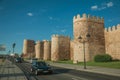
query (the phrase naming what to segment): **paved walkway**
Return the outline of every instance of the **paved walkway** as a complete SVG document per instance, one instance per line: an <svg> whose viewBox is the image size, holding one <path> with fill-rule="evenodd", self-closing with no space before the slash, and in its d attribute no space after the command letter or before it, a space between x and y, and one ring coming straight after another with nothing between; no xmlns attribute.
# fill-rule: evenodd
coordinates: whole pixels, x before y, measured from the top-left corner
<svg viewBox="0 0 120 80"><path fill-rule="evenodd" d="M9 61L7 60L5 60L5 62L1 64L0 65L0 80L27 80L23 72L15 65Z"/></svg>
<svg viewBox="0 0 120 80"><path fill-rule="evenodd" d="M72 69L84 71L96 73L104 74L109 75L116 76L120 77L120 69L107 68L99 67L87 66L87 69L84 69L84 67L79 65L68 64L58 63L50 62L49 64L54 66L67 68Z"/></svg>

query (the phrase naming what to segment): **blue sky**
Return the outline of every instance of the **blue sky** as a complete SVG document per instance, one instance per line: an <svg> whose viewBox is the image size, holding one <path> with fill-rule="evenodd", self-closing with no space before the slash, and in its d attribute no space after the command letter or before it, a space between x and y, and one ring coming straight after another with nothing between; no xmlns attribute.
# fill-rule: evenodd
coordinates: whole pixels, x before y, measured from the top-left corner
<svg viewBox="0 0 120 80"><path fill-rule="evenodd" d="M0 44L5 44L6 46L6 51L7 53L10 49L12 52L12 45L14 42L16 43L15 50L16 53L20 53L22 52L23 44L23 40L26 39L31 39L36 41L38 40L42 40L46 39L47 40L51 40L51 36L52 34L56 34L67 35L73 38L73 22L72 24L73 16L74 16L78 14L80 14L80 15L84 13L96 16L104 17L105 23L105 27L107 27L119 24L120 22L120 0L0 0Z"/></svg>

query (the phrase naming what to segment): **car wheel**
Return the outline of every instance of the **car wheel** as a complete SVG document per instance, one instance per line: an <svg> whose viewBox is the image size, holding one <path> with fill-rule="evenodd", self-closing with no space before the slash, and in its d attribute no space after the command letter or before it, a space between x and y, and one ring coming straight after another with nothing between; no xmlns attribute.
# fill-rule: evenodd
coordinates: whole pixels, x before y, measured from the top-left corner
<svg viewBox="0 0 120 80"><path fill-rule="evenodd" d="M54 71L50 71L49 74L52 74L53 72Z"/></svg>
<svg viewBox="0 0 120 80"><path fill-rule="evenodd" d="M38 75L38 71L36 70L35 69L35 74Z"/></svg>

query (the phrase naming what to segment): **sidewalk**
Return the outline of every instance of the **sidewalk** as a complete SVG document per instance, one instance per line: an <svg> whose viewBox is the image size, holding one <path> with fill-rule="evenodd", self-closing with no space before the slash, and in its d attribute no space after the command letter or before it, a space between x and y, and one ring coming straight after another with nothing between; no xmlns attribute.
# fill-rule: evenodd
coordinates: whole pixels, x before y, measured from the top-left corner
<svg viewBox="0 0 120 80"><path fill-rule="evenodd" d="M23 72L15 65L14 64L7 60L4 60L6 61L2 64L0 64L0 80L27 80Z"/></svg>
<svg viewBox="0 0 120 80"><path fill-rule="evenodd" d="M58 63L50 62L49 64L53 66L60 67L64 67L65 68L78 70L90 72L103 74L107 75L116 76L120 77L120 69L106 68L101 67L87 66L87 69L84 69L84 67L79 65L68 64Z"/></svg>

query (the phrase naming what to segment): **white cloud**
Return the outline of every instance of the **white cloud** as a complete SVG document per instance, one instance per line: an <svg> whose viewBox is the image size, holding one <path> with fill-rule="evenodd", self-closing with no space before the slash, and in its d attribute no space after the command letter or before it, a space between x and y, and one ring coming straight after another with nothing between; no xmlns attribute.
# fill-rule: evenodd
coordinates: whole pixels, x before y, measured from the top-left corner
<svg viewBox="0 0 120 80"><path fill-rule="evenodd" d="M54 34L64 33L68 30L64 29L60 29L62 30L56 30L52 31L54 32Z"/></svg>
<svg viewBox="0 0 120 80"><path fill-rule="evenodd" d="M97 9L100 10L106 9L106 7L104 6L101 7Z"/></svg>
<svg viewBox="0 0 120 80"><path fill-rule="evenodd" d="M60 31L63 33L66 32L66 29L64 29Z"/></svg>
<svg viewBox="0 0 120 80"><path fill-rule="evenodd" d="M97 5L91 6L91 10L102 10L112 7L114 5L113 2L107 2L109 3L104 3L100 4L100 6Z"/></svg>
<svg viewBox="0 0 120 80"><path fill-rule="evenodd" d="M95 6L91 6L91 10L102 10L107 8L104 6L104 5L100 7L97 6L99 5L93 5Z"/></svg>
<svg viewBox="0 0 120 80"><path fill-rule="evenodd" d="M92 10L97 10L98 8L98 6L96 5L92 6L91 7Z"/></svg>
<svg viewBox="0 0 120 80"><path fill-rule="evenodd" d="M33 13L30 12L26 14L29 16L33 16Z"/></svg>
<svg viewBox="0 0 120 80"><path fill-rule="evenodd" d="M109 2L105 5L107 5L107 7L112 7L113 6L113 2Z"/></svg>

